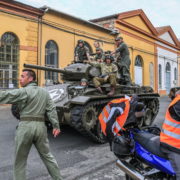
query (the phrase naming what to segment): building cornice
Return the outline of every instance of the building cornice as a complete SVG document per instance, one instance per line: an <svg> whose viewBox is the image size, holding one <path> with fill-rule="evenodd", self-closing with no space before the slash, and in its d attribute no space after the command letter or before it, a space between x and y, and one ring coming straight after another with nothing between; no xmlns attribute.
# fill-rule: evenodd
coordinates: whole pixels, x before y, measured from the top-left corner
<svg viewBox="0 0 180 180"><path fill-rule="evenodd" d="M157 35L158 33L156 29L146 15L142 9L138 9L138 10L129 11L121 13L120 12L117 18L119 20L124 20L124 19L136 16L140 16L143 21L147 26L152 33L153 35Z"/></svg>
<svg viewBox="0 0 180 180"><path fill-rule="evenodd" d="M156 42L153 42L142 37L134 34L135 33L131 33L122 29L118 28L123 34L127 34L126 35L142 41L151 45L159 47L174 53L179 54L179 52L180 54L179 49L176 48L176 50L173 50L169 48L159 44L158 45L156 40Z"/></svg>
<svg viewBox="0 0 180 180"><path fill-rule="evenodd" d="M37 8L27 5L24 4L16 1L10 0L1 0L0 3L0 10L4 10L3 11L12 13L12 12L20 15L24 15L24 16L32 18L33 16L33 18L37 18L41 16L43 16L44 12L41 10Z"/></svg>
<svg viewBox="0 0 180 180"><path fill-rule="evenodd" d="M180 47L180 43L174 32L171 27L172 26L164 26L162 27L156 27L156 28L158 32L158 36L159 36L167 32L169 33L173 40L176 45Z"/></svg>
<svg viewBox="0 0 180 180"><path fill-rule="evenodd" d="M89 21L87 21L78 17L68 14L58 10L52 8L47 6L44 6L40 9L44 10L45 13L50 13L57 14L59 16L66 18L72 19L79 22L80 23L84 24L88 26L90 26L94 28L99 29L106 32L111 33L112 33L112 30L111 30L107 28L105 28L99 25Z"/></svg>
<svg viewBox="0 0 180 180"><path fill-rule="evenodd" d="M117 23L126 27L128 27L128 28L133 30L146 36L160 42L165 44L169 46L178 50L180 50L180 46L177 46L170 43L160 38L145 31L139 28L138 27L126 22L122 20L116 20Z"/></svg>
<svg viewBox="0 0 180 180"><path fill-rule="evenodd" d="M148 37L160 42L164 43L164 44L174 48L180 50L180 43L173 31L171 27L169 25L164 32L168 31L170 34L172 38L175 43L175 45L168 42L158 37L160 35L158 30L153 25L146 15L142 9L136 9L138 10L134 10L121 13L112 15L99 18L91 20L89 21L97 23L100 22L107 20L113 20L117 23L119 24L127 27ZM143 21L149 29L152 32L150 33L149 33L136 26L133 25L125 21L125 19L132 17L134 17L135 16L140 16Z"/></svg>

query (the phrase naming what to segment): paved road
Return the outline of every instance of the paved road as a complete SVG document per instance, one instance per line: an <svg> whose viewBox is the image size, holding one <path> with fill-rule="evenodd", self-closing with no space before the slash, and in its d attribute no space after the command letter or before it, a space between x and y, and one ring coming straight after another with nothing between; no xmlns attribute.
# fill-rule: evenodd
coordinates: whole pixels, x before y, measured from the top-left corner
<svg viewBox="0 0 180 180"><path fill-rule="evenodd" d="M117 180L115 179L121 180L125 178L123 172L118 169L115 164L116 158L109 150L108 144L101 145L93 143L78 133L73 129L69 127L65 126L62 129L62 134L57 138L53 138L50 131L49 133L49 137L51 149L57 160L61 170L61 173L65 180ZM0 180L12 180L13 174L14 141L15 131L18 122L12 116L10 112L10 108L6 106L4 107L0 107ZM29 155L27 167L27 174L28 180L51 180L35 148L33 147ZM158 115L154 122L156 125L160 126L164 118L165 111L170 101L167 97L160 97L160 110Z"/></svg>

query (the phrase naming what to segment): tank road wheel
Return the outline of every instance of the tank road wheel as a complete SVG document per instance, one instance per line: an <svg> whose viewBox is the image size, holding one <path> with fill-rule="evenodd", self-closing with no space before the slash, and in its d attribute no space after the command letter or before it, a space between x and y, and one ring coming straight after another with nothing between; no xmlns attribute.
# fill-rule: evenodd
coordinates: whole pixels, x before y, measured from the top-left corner
<svg viewBox="0 0 180 180"><path fill-rule="evenodd" d="M142 119L138 119L137 125L139 128L143 127L144 119L145 118L140 118Z"/></svg>
<svg viewBox="0 0 180 180"><path fill-rule="evenodd" d="M97 117L97 113L95 107L94 109L93 105L92 105L85 107L83 112L82 115L82 125L85 129L89 131L91 129L95 126Z"/></svg>
<svg viewBox="0 0 180 180"><path fill-rule="evenodd" d="M156 115L158 113L159 109L159 101L156 97L156 99L154 99L151 101L150 102L148 106L148 108L149 106L152 111L153 113L154 114Z"/></svg>
<svg viewBox="0 0 180 180"><path fill-rule="evenodd" d="M106 142L104 135L102 133L99 121L98 120L98 112L96 106L92 103L90 104L85 105L87 106L75 106L71 111L71 126L73 127L82 134L87 137L94 141L94 142L101 143L101 144Z"/></svg>
<svg viewBox="0 0 180 180"><path fill-rule="evenodd" d="M153 121L152 116L152 112L148 107L145 111L145 115L143 119L143 124L146 126L148 126L152 124L152 119Z"/></svg>

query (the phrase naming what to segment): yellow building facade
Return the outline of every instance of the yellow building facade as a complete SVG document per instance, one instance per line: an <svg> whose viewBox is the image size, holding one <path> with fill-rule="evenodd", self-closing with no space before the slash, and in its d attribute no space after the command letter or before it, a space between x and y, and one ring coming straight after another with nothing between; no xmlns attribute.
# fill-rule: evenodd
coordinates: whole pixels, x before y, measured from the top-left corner
<svg viewBox="0 0 180 180"><path fill-rule="evenodd" d="M125 43L127 43L129 47L131 62L131 67L130 67L132 82L140 85L153 87L155 91L161 94L167 94L166 82L169 79L163 80L163 67L165 70L168 60L173 72L177 65L177 79L176 86L180 85L179 68L180 70L180 62L178 63L180 52L180 45L179 41L171 29L165 28L155 28L142 9L117 14L96 19L89 21L84 20L56 10L45 6L39 9L14 1L8 1L2 0L0 3L0 19L1 23L0 36L1 41L0 46L0 88L12 88L19 87L18 79L24 63L40 65L44 65L52 67L63 68L74 60L74 50L79 39L82 39L89 48L91 53L95 52L94 41L99 41L104 51L110 50L115 51L115 45L114 40L118 34L124 38ZM60 76L57 74L49 72L38 71L37 76L39 85L44 86L50 81L60 81ZM169 87L172 87L176 75L171 75L170 83ZM162 73L160 70L160 65L162 65ZM169 75L167 70L165 77ZM165 61L162 61L162 57L164 57ZM173 63L175 58L177 62ZM161 85L163 82L165 85Z"/></svg>
<svg viewBox="0 0 180 180"><path fill-rule="evenodd" d="M101 46L105 50L114 50L114 41L115 35L111 34L112 31L95 24L61 12L55 10L48 7L44 7L41 9L36 8L14 1L0 1L0 19L1 23L0 36L1 40L0 49L0 88L14 88L19 86L18 79L23 68L24 63L30 64L52 66L52 67L63 68L74 60L74 50L78 40L80 39L84 40L86 44L89 48L91 53L95 52L94 41L99 41ZM47 80L53 80L54 73L47 73L45 76L45 72L39 71L37 76L39 85L45 85ZM60 75L56 76L58 82L60 79Z"/></svg>
<svg viewBox="0 0 180 180"><path fill-rule="evenodd" d="M0 84L1 88L14 88L18 87L18 82L19 74L23 67L23 62L30 62L36 64L37 62L37 53L38 49L37 45L38 41L38 21L39 17L43 15L43 11L32 7L26 6L22 4L11 1L0 1L0 20L1 22L0 35Z"/></svg>

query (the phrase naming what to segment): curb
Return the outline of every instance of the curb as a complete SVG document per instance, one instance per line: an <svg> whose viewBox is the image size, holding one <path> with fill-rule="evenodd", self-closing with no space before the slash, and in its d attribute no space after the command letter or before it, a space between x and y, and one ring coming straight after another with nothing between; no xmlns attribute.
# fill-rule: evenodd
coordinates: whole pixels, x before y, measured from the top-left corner
<svg viewBox="0 0 180 180"><path fill-rule="evenodd" d="M11 104L0 104L0 109L4 109L12 107L11 106Z"/></svg>

